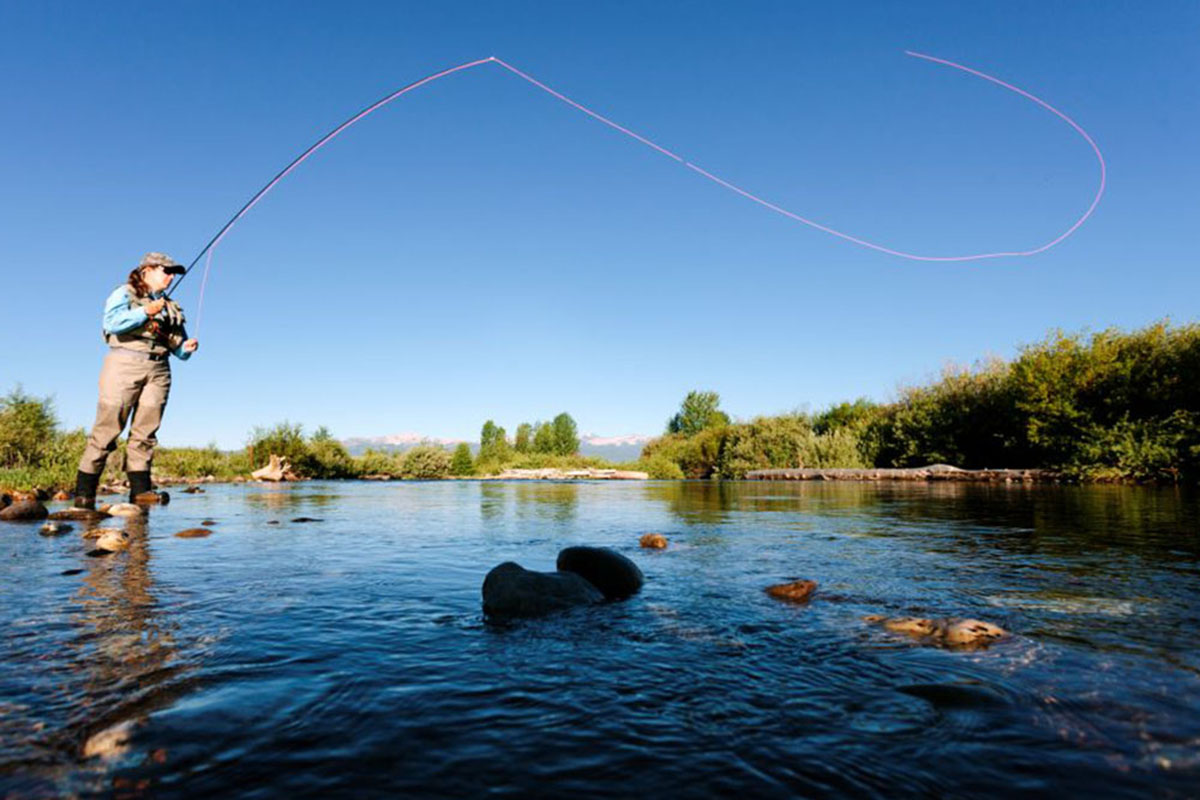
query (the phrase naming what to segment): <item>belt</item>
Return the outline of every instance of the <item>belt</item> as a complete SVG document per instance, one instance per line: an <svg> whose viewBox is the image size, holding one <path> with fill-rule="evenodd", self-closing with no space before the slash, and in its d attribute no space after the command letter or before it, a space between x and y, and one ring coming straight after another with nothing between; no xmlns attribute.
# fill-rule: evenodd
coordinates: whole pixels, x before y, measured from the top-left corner
<svg viewBox="0 0 1200 800"><path fill-rule="evenodd" d="M166 361L168 357L169 353L155 353L136 350L120 347L111 347L109 351L123 356L147 360L154 362L159 362Z"/></svg>

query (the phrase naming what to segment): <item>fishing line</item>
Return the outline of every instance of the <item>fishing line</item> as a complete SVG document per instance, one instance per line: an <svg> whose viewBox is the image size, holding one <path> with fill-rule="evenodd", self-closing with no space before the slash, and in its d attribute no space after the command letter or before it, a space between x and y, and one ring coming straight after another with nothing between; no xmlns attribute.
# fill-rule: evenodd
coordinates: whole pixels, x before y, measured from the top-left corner
<svg viewBox="0 0 1200 800"><path fill-rule="evenodd" d="M201 259L207 255L198 301L197 330L202 319L204 294L215 248L236 223L285 177L323 146L354 124L408 92L454 73L489 63L495 64L539 89L607 126L673 160L706 179L787 218L862 247L909 260L929 262L962 262L1011 257L1029 257L1046 251L1068 238L1092 215L1105 191L1106 183L1106 165L1099 147L1090 135L1068 115L1035 95L991 75L958 63L913 51L905 51L906 55L959 70L992 83L1028 99L1062 119L1084 139L1093 151L1099 167L1099 184L1089 206L1067 229L1046 243L1030 249L943 256L918 254L888 247L847 233L792 212L714 174L566 96L519 69L494 56L464 63L432 74L399 89L363 109L336 127L299 155L257 192L225 224L192 261L171 291L178 287Z"/></svg>

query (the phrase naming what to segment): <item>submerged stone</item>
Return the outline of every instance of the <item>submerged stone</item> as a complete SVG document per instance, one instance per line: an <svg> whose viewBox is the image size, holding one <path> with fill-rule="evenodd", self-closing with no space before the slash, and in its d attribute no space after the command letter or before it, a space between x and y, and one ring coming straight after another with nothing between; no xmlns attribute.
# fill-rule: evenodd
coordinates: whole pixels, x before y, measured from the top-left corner
<svg viewBox="0 0 1200 800"><path fill-rule="evenodd" d="M863 619L871 623L879 624L890 631L906 634L922 640L923 643L963 649L979 649L1008 636L1009 632L1002 628L991 623L975 619L943 618L934 619L911 617L902 617L890 618L880 615L869 615Z"/></svg>
<svg viewBox="0 0 1200 800"><path fill-rule="evenodd" d="M582 546L564 548L558 555L556 567L560 570L578 574L602 592L606 599L621 599L637 593L644 583L644 575L633 561L609 548Z"/></svg>
<svg viewBox="0 0 1200 800"><path fill-rule="evenodd" d="M49 513L49 519L54 520L67 520L85 522L94 522L103 519L108 518L109 514L103 511L93 509L77 508L69 508Z"/></svg>
<svg viewBox="0 0 1200 800"><path fill-rule="evenodd" d="M147 513L141 506L131 503L118 503L111 505L101 506L99 510L106 512L108 515L128 518L141 517Z"/></svg>
<svg viewBox="0 0 1200 800"><path fill-rule="evenodd" d="M44 536L55 536L64 534L72 530L72 525L55 521L47 521L39 528L39 533Z"/></svg>
<svg viewBox="0 0 1200 800"><path fill-rule="evenodd" d="M108 530L96 539L96 548L103 551L110 552L116 552L127 548L130 540L128 534L123 531L113 530Z"/></svg>
<svg viewBox="0 0 1200 800"><path fill-rule="evenodd" d="M577 606L602 602L605 596L598 589L578 574L571 572L537 572L525 569L514 562L505 562L492 569L484 579L482 590L484 612L490 615L525 617L537 616Z"/></svg>
<svg viewBox="0 0 1200 800"><path fill-rule="evenodd" d="M653 549L663 549L667 548L669 543L667 538L663 535L659 533L646 533L639 538L639 543L642 548Z"/></svg>
<svg viewBox="0 0 1200 800"><path fill-rule="evenodd" d="M206 528L191 528L179 532L175 534L175 537L180 538L203 538L211 535L212 531Z"/></svg>
<svg viewBox="0 0 1200 800"><path fill-rule="evenodd" d="M0 510L0 520L7 521L25 521L46 519L50 513L39 500L21 499Z"/></svg>
<svg viewBox="0 0 1200 800"><path fill-rule="evenodd" d="M810 580L798 580L789 583L774 585L766 588L765 592L773 598L793 603L807 603L817 588L817 582Z"/></svg>

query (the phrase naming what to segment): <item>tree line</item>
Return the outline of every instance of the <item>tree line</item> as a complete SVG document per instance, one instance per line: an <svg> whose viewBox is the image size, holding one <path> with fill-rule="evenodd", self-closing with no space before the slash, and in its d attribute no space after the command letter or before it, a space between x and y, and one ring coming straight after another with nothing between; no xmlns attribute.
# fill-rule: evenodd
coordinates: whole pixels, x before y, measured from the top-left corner
<svg viewBox="0 0 1200 800"><path fill-rule="evenodd" d="M752 469L800 467L911 467L943 462L965 468L1046 468L1083 480L1196 481L1200 470L1200 325L1160 322L1131 332L1111 329L1092 334L1055 332L1041 341L1021 347L1013 360L991 359L969 367L949 367L935 381L901 390L895 402L879 403L864 399L840 403L814 415L797 412L733 423L721 410L716 392L691 392L666 426L665 434L645 446L642 459L661 477L739 478Z"/></svg>

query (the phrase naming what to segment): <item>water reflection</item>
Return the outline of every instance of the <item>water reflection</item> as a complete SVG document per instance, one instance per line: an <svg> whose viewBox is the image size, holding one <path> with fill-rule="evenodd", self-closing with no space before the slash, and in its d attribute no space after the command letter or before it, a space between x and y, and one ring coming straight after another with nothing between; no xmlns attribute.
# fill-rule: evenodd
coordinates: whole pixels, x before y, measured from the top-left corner
<svg viewBox="0 0 1200 800"><path fill-rule="evenodd" d="M575 519L579 501L580 484L573 482L528 481L516 483L511 487L516 503L516 515L518 520L532 518L545 518L561 524L569 523Z"/></svg>
<svg viewBox="0 0 1200 800"><path fill-rule="evenodd" d="M508 487L497 482L485 481L479 484L480 502L480 514L484 523L491 523L499 521L505 514L506 501L509 495Z"/></svg>
<svg viewBox="0 0 1200 800"><path fill-rule="evenodd" d="M1192 796L1200 774L1200 663L1192 636L1200 597L1195 498L1152 490L863 484L449 482L392 484L309 484L278 489L218 486L157 511L126 553L90 560L67 539L45 540L28 528L0 528L18 558L0 560L0 790L36 796L98 795L144 784L153 796L235 796L251 785L264 795L476 795L491 793L608 795L893 796L1061 795ZM579 543L613 547L638 561L647 583L637 598L492 630L482 624L478 586L489 568L507 559L550 570L559 548ZM972 616L1002 625L1016 635L984 652L961 653L925 648L862 621L869 613ZM802 606L778 603L762 588L796 577L818 580L818 597ZM268 517L299 517L295 505L328 506L320 522L267 527ZM79 759L85 740L116 727L109 758ZM169 536L207 516L221 520L210 538L184 541ZM650 529L666 533L672 546L653 553L638 549L638 535ZM35 747L24 729L42 723Z"/></svg>

